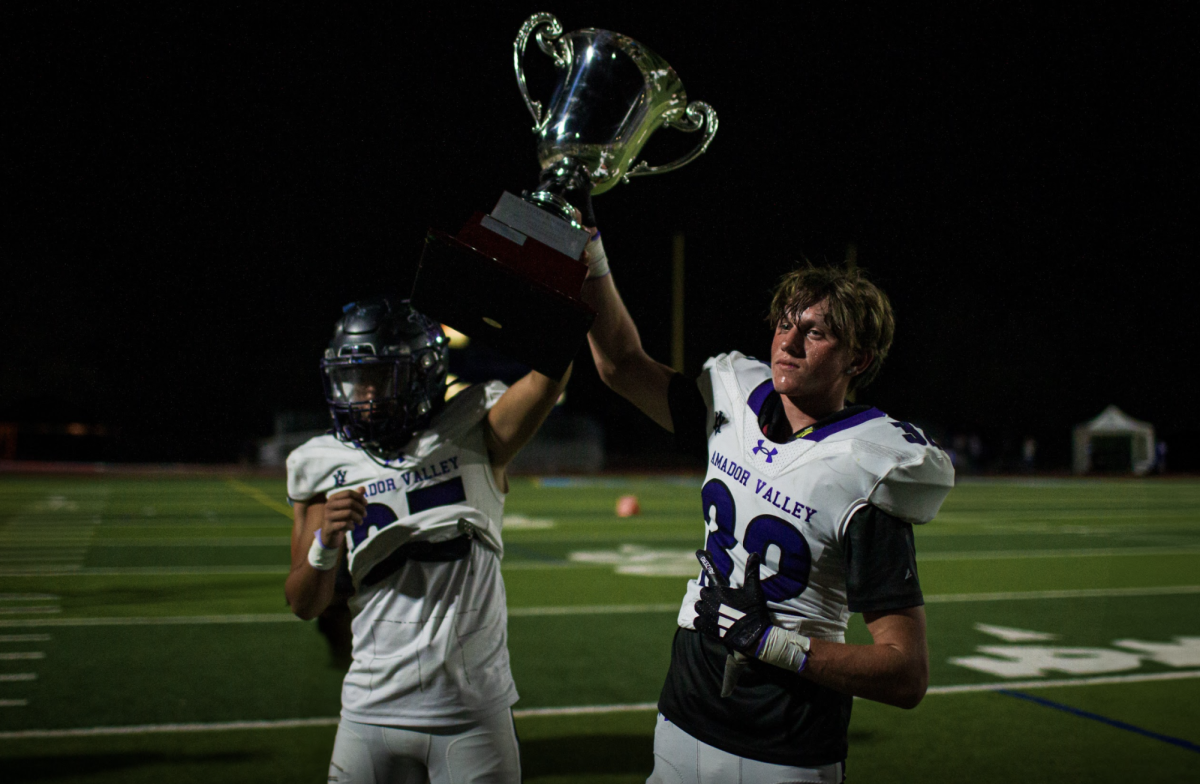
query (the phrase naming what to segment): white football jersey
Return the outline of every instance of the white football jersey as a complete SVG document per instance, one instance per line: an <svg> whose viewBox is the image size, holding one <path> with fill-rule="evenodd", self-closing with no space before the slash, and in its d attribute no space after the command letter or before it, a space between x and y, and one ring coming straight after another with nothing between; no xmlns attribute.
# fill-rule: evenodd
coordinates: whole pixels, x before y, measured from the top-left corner
<svg viewBox="0 0 1200 784"><path fill-rule="evenodd" d="M385 462L331 436L314 437L288 457L288 493L292 501L305 501L317 494L362 487L366 489L368 509L364 522L347 537L349 567L357 590L351 601L354 659L342 685L342 716L355 722L406 727L438 727L476 721L514 704L518 697L509 666L505 591L500 571L503 492L497 487L486 449L483 419L507 387L496 382L472 387L453 398L425 430L416 434L400 458ZM408 560L402 568L380 581L364 587L362 580L374 566L403 544L416 541L443 542L466 534L475 536L468 556L457 561L437 562Z"/></svg>
<svg viewBox="0 0 1200 784"><path fill-rule="evenodd" d="M472 386L450 400L426 430L418 432L405 448L401 457L386 462L329 434L313 438L293 451L287 459L289 500L306 501L317 494L364 488L368 507L363 523L347 537L348 566L356 583L397 547L412 541L442 542L471 531L499 554L503 554L500 532L504 495L496 485L481 425L488 411L508 388L500 382Z"/></svg>
<svg viewBox="0 0 1200 784"><path fill-rule="evenodd" d="M783 443L772 442L759 430L758 413L773 387L769 365L734 352L709 359L698 382L708 410L708 465L702 497L708 533L706 544L718 569L736 586L743 583L746 560L751 551L761 555L760 575L773 620L779 626L820 639L842 642L849 616L842 542L852 515L869 504L914 525L931 521L954 483L951 460L916 428L872 408L827 426L806 437ZM681 627L692 629L701 585L697 578L690 581L677 621Z"/></svg>

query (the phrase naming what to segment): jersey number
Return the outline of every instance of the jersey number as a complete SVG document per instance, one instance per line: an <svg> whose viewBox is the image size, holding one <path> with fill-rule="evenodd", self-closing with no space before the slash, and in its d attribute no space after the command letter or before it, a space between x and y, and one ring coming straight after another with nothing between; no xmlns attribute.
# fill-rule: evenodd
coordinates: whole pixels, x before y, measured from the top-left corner
<svg viewBox="0 0 1200 784"><path fill-rule="evenodd" d="M800 532L785 520L765 513L753 518L747 525L742 543L746 551L759 554L762 561L766 562L768 549L773 545L779 549L779 564L775 575L762 581L761 585L767 599L782 602L800 595L807 588L812 558L808 543ZM729 553L739 543L736 534L736 511L734 499L728 487L719 479L712 479L703 486L702 495L704 518L710 527L715 526L706 540L706 549L711 553L714 565L727 579L731 576L733 561Z"/></svg>
<svg viewBox="0 0 1200 784"><path fill-rule="evenodd" d="M415 514L432 508L465 502L466 498L464 485L461 476L452 479L406 493L408 514ZM388 505L379 503L372 503L367 505L366 513L361 524L350 531L351 550L367 539L370 529L374 528L379 531L397 522L399 518L394 510Z"/></svg>
<svg viewBox="0 0 1200 784"><path fill-rule="evenodd" d="M893 427L899 428L903 435L904 440L910 443L922 446L931 445L936 448L941 448L934 440L925 434L919 429L907 422L896 421L891 423Z"/></svg>

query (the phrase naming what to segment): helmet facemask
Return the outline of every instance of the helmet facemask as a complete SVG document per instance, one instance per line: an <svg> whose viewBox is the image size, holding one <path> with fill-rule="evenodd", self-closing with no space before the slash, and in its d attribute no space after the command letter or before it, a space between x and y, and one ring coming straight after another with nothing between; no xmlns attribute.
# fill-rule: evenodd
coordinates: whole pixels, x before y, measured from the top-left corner
<svg viewBox="0 0 1200 784"><path fill-rule="evenodd" d="M400 450L416 432L427 427L444 402L448 361L447 340L437 323L411 310L404 302L396 312L385 301L381 304L363 303L356 312L341 321L332 344L321 363L326 398L333 420L335 437L376 453L394 453ZM375 328L352 334L346 324L355 315L373 317L368 325Z"/></svg>

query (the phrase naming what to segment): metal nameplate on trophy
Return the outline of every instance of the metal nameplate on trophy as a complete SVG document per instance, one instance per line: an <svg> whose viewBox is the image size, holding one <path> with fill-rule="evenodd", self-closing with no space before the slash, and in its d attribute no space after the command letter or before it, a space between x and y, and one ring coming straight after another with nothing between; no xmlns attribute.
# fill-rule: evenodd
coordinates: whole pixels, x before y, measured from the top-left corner
<svg viewBox="0 0 1200 784"><path fill-rule="evenodd" d="M615 32L589 28L565 34L557 18L545 13L530 16L514 41L513 62L520 91L533 117L541 175L537 189L518 196L505 192L490 214L476 213L455 236L430 229L411 297L414 308L553 378L560 378L581 347L595 314L580 298L588 267L581 261L589 236L575 217L577 209L587 216L591 198L631 178L675 170L705 152L717 129L717 115L706 103L689 102L676 72L660 57L633 39ZM663 125L689 132L705 129L699 144L681 159L659 166L634 161L649 137ZM553 58L557 80L547 109L530 96L521 64L526 45L532 36L542 51Z"/></svg>

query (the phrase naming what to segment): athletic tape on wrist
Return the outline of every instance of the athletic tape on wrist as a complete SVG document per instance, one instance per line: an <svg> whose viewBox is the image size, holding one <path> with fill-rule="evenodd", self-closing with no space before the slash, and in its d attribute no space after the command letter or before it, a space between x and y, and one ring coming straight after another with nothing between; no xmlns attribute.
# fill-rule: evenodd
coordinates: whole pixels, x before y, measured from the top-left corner
<svg viewBox="0 0 1200 784"><path fill-rule="evenodd" d="M607 257L600 234L598 231L597 234L589 241L588 252L589 261L587 278L590 279L601 277L610 273Z"/></svg>
<svg viewBox="0 0 1200 784"><path fill-rule="evenodd" d="M756 656L761 661L795 672L803 672L810 647L810 638L795 632L785 630L772 625L761 641Z"/></svg>
<svg viewBox="0 0 1200 784"><path fill-rule="evenodd" d="M322 542L320 528L314 538L308 554L308 561L313 568L322 571L328 571L337 567L339 548L326 548Z"/></svg>

